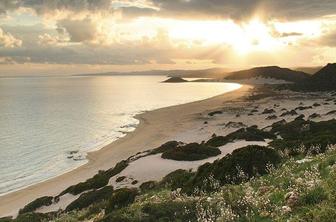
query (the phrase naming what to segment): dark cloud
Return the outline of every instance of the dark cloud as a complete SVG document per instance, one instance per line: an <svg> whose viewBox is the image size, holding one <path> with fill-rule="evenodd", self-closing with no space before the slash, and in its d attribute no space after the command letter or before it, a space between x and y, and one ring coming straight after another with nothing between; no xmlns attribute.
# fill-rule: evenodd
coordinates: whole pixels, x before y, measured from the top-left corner
<svg viewBox="0 0 336 222"><path fill-rule="evenodd" d="M67 19L59 21L57 30L59 30L60 34L64 34L65 31L69 34L71 43L72 42L81 42L94 40L98 34L97 27L95 23L91 20L88 18L86 18L82 20L73 20Z"/></svg>
<svg viewBox="0 0 336 222"><path fill-rule="evenodd" d="M298 36L302 36L303 34L304 33L294 32L286 32L284 33L280 33L280 37L285 37Z"/></svg>
<svg viewBox="0 0 336 222"><path fill-rule="evenodd" d="M331 14L335 14L336 10L336 0L153 0L149 1L153 5L159 9L159 12L149 7L138 6L135 1L125 1L126 5L121 3L117 6L110 0L0 0L0 13L20 7L25 7L34 9L38 14L51 13L56 10L67 10L75 12L88 11L110 11L111 13L117 11L122 11L125 16L133 17L147 15L152 15L170 17L174 18L178 17L191 18L232 18L238 20L251 17L257 12L262 12L266 19L272 18L287 19L295 19L314 18Z"/></svg>
<svg viewBox="0 0 336 222"><path fill-rule="evenodd" d="M111 6L111 0L6 0L9 1L14 1L18 2L16 5L23 7L31 8L35 10L38 14L48 13L53 11L56 10L67 10L77 12L85 10L95 11L100 10L109 10Z"/></svg>
<svg viewBox="0 0 336 222"><path fill-rule="evenodd" d="M336 11L336 1L332 0L256 0L206 0L208 1L200 0L152 0L153 3L161 9L160 14L168 16L193 17L207 18L212 17L240 19L253 16L256 12L261 11L266 18L279 18L290 19L307 18L318 17L330 14L334 14Z"/></svg>
<svg viewBox="0 0 336 222"><path fill-rule="evenodd" d="M319 39L319 44L326 46L332 47L336 47L336 29L335 29L331 31L330 31L324 35Z"/></svg>
<svg viewBox="0 0 336 222"><path fill-rule="evenodd" d="M17 9L21 4L22 3L21 0L1 0L0 3L0 14L6 13L6 11L11 10Z"/></svg>

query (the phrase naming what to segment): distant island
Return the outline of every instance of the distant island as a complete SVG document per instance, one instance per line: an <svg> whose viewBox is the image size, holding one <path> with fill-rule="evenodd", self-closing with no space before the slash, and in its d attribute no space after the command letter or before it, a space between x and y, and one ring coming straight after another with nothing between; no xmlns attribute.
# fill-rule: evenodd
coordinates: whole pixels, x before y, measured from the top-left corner
<svg viewBox="0 0 336 222"><path fill-rule="evenodd" d="M162 82L165 83L179 83L188 82L188 81L180 77L170 77L170 78Z"/></svg>

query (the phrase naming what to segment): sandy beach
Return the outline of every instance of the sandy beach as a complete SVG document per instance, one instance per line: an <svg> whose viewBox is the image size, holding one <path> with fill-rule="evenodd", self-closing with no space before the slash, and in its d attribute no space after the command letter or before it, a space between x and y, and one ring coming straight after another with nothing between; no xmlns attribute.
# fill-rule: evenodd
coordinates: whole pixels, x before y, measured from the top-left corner
<svg viewBox="0 0 336 222"><path fill-rule="evenodd" d="M193 140L196 135L187 136L193 134L189 129L199 128L203 121L201 117L202 113L206 113L224 107L226 103L238 100L249 93L252 87L245 85L237 90L204 100L186 104L164 108L144 113L135 117L141 121L135 131L97 151L88 154L88 163L72 171L52 179L0 197L0 217L16 215L18 210L30 202L41 196L55 196L68 187L83 181L91 177L100 170L108 169L112 167L119 161L139 152L154 148L170 140Z"/></svg>

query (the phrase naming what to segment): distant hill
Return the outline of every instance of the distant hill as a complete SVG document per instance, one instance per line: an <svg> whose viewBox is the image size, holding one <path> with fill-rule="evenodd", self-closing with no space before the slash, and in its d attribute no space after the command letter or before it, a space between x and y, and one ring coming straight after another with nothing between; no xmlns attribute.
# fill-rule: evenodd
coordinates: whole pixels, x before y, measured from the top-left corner
<svg viewBox="0 0 336 222"><path fill-rule="evenodd" d="M314 74L322 68L322 66L317 66L315 67L299 67L291 68L292 70L304 72L308 74L314 75L312 74Z"/></svg>
<svg viewBox="0 0 336 222"><path fill-rule="evenodd" d="M141 75L162 76L176 77L189 78L217 78L225 76L228 71L227 69L221 68L209 68L211 69L195 70L151 70L145 71L123 72L109 72L105 73L87 74L81 74L76 76L109 76L128 75L141 76Z"/></svg>
<svg viewBox="0 0 336 222"><path fill-rule="evenodd" d="M328 85L331 84L335 86L336 89L336 63L331 64L331 62L324 67L313 75L310 79L310 80L319 84L324 84Z"/></svg>
<svg viewBox="0 0 336 222"><path fill-rule="evenodd" d="M188 82L188 81L180 77L172 77L168 79L162 82L166 83L177 83Z"/></svg>
<svg viewBox="0 0 336 222"><path fill-rule="evenodd" d="M331 64L331 62L324 67L311 76L311 77L304 81L297 84L292 87L291 88L295 90L316 91L336 90L336 63Z"/></svg>
<svg viewBox="0 0 336 222"><path fill-rule="evenodd" d="M225 79L230 80L239 80L255 78L270 78L280 80L284 80L290 82L298 82L306 80L310 75L306 73L299 71L295 71L287 68L283 68L276 66L268 66L266 67L258 67L246 70L238 71L230 73L225 77Z"/></svg>

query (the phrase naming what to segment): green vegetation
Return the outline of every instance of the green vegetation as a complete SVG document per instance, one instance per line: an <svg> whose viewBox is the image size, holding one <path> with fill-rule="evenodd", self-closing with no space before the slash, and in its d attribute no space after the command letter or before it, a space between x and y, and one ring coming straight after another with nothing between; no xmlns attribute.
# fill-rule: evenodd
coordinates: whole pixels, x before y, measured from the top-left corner
<svg viewBox="0 0 336 222"><path fill-rule="evenodd" d="M238 130L225 136L215 136L206 142L206 145L217 147L225 145L236 140L257 141L263 141L266 139L274 139L275 137L274 135L268 132L261 130L256 127L252 126L253 127L243 128Z"/></svg>
<svg viewBox="0 0 336 222"><path fill-rule="evenodd" d="M160 185L162 185L165 187L167 187L173 190L184 187L191 178L193 177L195 173L188 171L180 169L175 171L174 171L165 176L160 183Z"/></svg>
<svg viewBox="0 0 336 222"><path fill-rule="evenodd" d="M49 196L45 196L37 199L26 205L24 208L20 209L19 214L21 214L35 211L37 209L43 206L48 206L52 204L53 197Z"/></svg>
<svg viewBox="0 0 336 222"><path fill-rule="evenodd" d="M149 181L142 183L139 188L141 188L139 189L143 192L151 190L158 186L158 182L154 181Z"/></svg>
<svg viewBox="0 0 336 222"><path fill-rule="evenodd" d="M112 195L113 191L113 187L109 186L106 186L99 190L96 190L81 194L79 198L74 201L67 206L66 211L79 210L87 207L91 205L92 204L99 202L103 200L109 199Z"/></svg>
<svg viewBox="0 0 336 222"><path fill-rule="evenodd" d="M232 154L229 154L220 160L216 160L213 164L207 163L199 167L195 175L189 182L185 188L184 186L184 191L190 194L196 190L205 191L210 191L215 189L219 186L226 184L236 184L253 177L258 175L262 175L267 173L267 168L271 166L275 166L279 164L281 160L280 156L275 150L265 147L254 145L244 147L233 151ZM220 183L214 186L211 182L212 178Z"/></svg>
<svg viewBox="0 0 336 222"><path fill-rule="evenodd" d="M128 166L128 162L124 160L115 165L115 167L110 169L106 171L100 171L93 177L87 180L76 185L71 186L59 194L58 196L61 196L67 193L69 193L75 195L79 194L85 191L93 189L98 189L103 187L107 185L110 178L118 174L119 173Z"/></svg>
<svg viewBox="0 0 336 222"><path fill-rule="evenodd" d="M336 215L335 203L336 199L336 149L330 146L325 153L313 156L302 156L297 159L286 159L277 167L268 166L265 174L247 179L245 174L238 174L242 182L234 184L230 183L221 185L214 177L209 177L209 182L218 187L210 192L199 192L189 196L180 194L171 195L174 191L164 186L157 187L153 190L148 190L140 194L135 190L126 189L116 190L110 199L84 209L66 212L56 215L48 215L31 213L20 215L16 221L81 221L90 220L100 222L116 222L189 221L227 221L231 222L252 221L319 221L333 222ZM182 170L174 173L178 181L184 173L189 173ZM169 175L169 182L175 176ZM102 213L102 209L106 209L106 214ZM243 152L246 152L246 148L242 148Z"/></svg>
<svg viewBox="0 0 336 222"><path fill-rule="evenodd" d="M183 146L178 147L174 149L169 150L162 153L161 157L165 159L169 159L181 161L192 161L205 159L214 156L221 154L221 152L218 148L212 147L202 144L195 143L191 143Z"/></svg>
<svg viewBox="0 0 336 222"><path fill-rule="evenodd" d="M209 141L216 145L239 138L260 139L270 138L274 140L269 147L255 146L247 146L236 150L221 159L200 166L196 172L177 170L167 175L159 182L151 181L141 184L140 190L124 188L113 191L112 187L105 186L82 194L63 211L45 214L29 212L49 203L47 197L40 198L26 206L28 210L20 215L15 221L23 222L30 221L52 221L56 222L71 221L122 222L145 222L219 221L237 222L254 221L270 222L275 221L283 221L306 222L315 221L332 222L336 216L336 145L336 120L317 122L297 118L293 122L280 121L272 125L270 132L265 132L254 127L238 130L216 143L213 138L204 144L197 144L210 147ZM158 148L155 152L168 152L180 149L184 146L177 142L170 142ZM124 163L110 170L100 172L110 176L124 167ZM1 218L1 222L14 221L8 218Z"/></svg>
<svg viewBox="0 0 336 222"><path fill-rule="evenodd" d="M332 120L319 122L306 121L302 119L298 119L286 124L275 125L271 131L273 133L281 136L282 139L277 139L272 142L271 145L276 148L282 151L284 154L292 156L302 153L308 154L309 153L320 153L325 151L328 145L336 144L336 120Z"/></svg>
<svg viewBox="0 0 336 222"><path fill-rule="evenodd" d="M165 222L178 222L193 221L197 221L197 219L196 214L192 213L196 211L196 207L195 203L191 202L185 202L167 201L169 202L155 203L149 203L145 205L142 209L142 212L147 216L144 216L143 221L148 221L148 222L152 221Z"/></svg>
<svg viewBox="0 0 336 222"><path fill-rule="evenodd" d="M165 152L166 151L174 149L178 147L181 143L181 142L174 141L171 141L167 142L161 145L161 146L150 151L149 155L151 155Z"/></svg>
<svg viewBox="0 0 336 222"><path fill-rule="evenodd" d="M135 198L138 194L138 190L137 189L133 189L123 188L115 191L110 199L106 209L106 213L110 213L114 211L115 210L125 207L134 202Z"/></svg>
<svg viewBox="0 0 336 222"><path fill-rule="evenodd" d="M16 222L35 222L46 221L49 217L50 216L40 213L26 213L21 215L20 215L16 218Z"/></svg>

